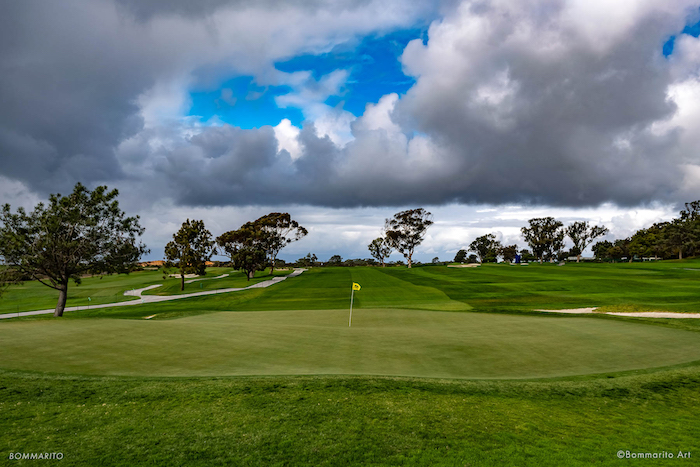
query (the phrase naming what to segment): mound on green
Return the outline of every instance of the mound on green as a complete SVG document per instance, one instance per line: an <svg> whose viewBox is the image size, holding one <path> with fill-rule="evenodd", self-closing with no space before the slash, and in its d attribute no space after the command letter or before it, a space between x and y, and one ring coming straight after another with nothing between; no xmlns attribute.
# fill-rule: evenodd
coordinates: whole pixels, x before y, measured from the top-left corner
<svg viewBox="0 0 700 467"><path fill-rule="evenodd" d="M700 340L695 332L611 320L442 312L415 310L363 309L355 311L352 329L347 326L347 311L333 310L217 313L172 320L118 320L20 321L0 326L0 368L9 369L96 375L175 376L356 374L408 376L440 378L541 378L612 372L667 366L700 360Z"/></svg>

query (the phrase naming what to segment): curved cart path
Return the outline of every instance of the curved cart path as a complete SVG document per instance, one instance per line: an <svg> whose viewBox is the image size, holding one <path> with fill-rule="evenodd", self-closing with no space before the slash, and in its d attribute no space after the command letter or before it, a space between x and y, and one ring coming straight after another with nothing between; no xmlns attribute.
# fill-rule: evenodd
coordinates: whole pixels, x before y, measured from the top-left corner
<svg viewBox="0 0 700 467"><path fill-rule="evenodd" d="M176 295L159 296L155 295L141 295L144 291L156 288L162 286L162 284L154 285L139 289L125 291L124 296L132 296L136 298L135 300L95 305L88 307L91 309L123 306L127 306L166 301L200 296L233 292L255 288L265 288L285 280L290 277L294 277L299 275L307 269L298 268L288 275L276 277L242 288L230 288ZM46 309L42 310L0 314L0 319L43 314L50 314L54 313L55 309ZM63 311L74 311L85 310L88 306L76 307L66 307Z"/></svg>

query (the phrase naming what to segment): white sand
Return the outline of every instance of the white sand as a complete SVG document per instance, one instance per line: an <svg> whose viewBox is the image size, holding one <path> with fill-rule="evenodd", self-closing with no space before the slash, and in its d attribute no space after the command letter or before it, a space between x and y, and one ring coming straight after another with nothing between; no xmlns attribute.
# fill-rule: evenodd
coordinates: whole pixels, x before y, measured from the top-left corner
<svg viewBox="0 0 700 467"><path fill-rule="evenodd" d="M700 319L700 313L687 313L665 312L608 312L599 314L634 317L655 318L671 318L675 319L682 318ZM592 313L598 308L596 307L590 307L588 308L552 310L542 310L544 309L532 310L541 312L556 313L579 314Z"/></svg>
<svg viewBox="0 0 700 467"><path fill-rule="evenodd" d="M552 310L546 310L542 309L532 310L534 311L554 313L562 313L575 314L588 313L592 313L598 308L594 307L587 308L568 309Z"/></svg>
<svg viewBox="0 0 700 467"><path fill-rule="evenodd" d="M697 319L700 318L700 313L686 313L664 312L610 312L605 314L611 315L626 316L636 317L659 318L693 318Z"/></svg>

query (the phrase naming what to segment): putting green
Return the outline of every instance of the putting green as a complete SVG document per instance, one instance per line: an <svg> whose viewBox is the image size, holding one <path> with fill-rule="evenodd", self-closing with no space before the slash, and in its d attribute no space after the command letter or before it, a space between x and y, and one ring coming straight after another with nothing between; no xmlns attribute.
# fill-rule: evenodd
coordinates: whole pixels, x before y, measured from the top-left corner
<svg viewBox="0 0 700 467"><path fill-rule="evenodd" d="M347 311L333 310L255 312L223 312L172 320L117 320L113 319L5 322L0 328L0 367L7 369L98 375L176 376L328 374L361 374L459 378L521 378L566 376L658 367L700 360L700 336L694 332L613 320L560 317L545 317L407 310L363 309L354 312L352 329L347 326Z"/></svg>

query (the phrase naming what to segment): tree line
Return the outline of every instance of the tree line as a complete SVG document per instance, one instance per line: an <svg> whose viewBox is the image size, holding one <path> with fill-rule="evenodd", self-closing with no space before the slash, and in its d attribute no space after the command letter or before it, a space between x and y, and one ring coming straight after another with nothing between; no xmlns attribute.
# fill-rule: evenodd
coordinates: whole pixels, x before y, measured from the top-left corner
<svg viewBox="0 0 700 467"><path fill-rule="evenodd" d="M554 260L563 257L575 256L579 262L583 251L595 239L606 234L609 230L603 226L592 225L586 221L577 221L566 227L563 223L551 217L529 219L528 226L520 228L522 235L531 250L525 249L518 251L518 244L503 245L497 240L495 235L490 233L476 238L469 246L467 250L459 250L453 261L458 262L496 262L499 257L508 262L516 261L517 256L526 261L536 260L541 262ZM572 241L573 247L567 251L563 251L566 236ZM467 256L470 251L474 255Z"/></svg>
<svg viewBox="0 0 700 467"><path fill-rule="evenodd" d="M62 316L65 307L69 280L78 285L84 275L127 273L136 269L138 259L150 251L139 239L145 229L139 225L139 216L129 217L119 208L116 189L109 191L106 186L99 186L91 191L78 182L70 195L51 194L47 205L40 203L30 213L20 207L14 214L6 203L0 211L0 286L25 280L35 280L58 291L59 295L54 316ZM166 267L179 268L183 290L185 274L205 275L206 262L218 251L229 257L232 267L245 271L249 281L257 271L270 267L270 275L281 261L277 257L283 248L307 235L308 231L287 213L274 212L244 224L240 228L225 232L215 238L201 220L186 220L165 248ZM567 226L552 217L530 219L521 232L530 249L518 250L517 245L502 245L493 233L478 237L465 249L460 250L455 257L455 262L476 261L483 262L496 261L498 257L510 262L520 255L522 259L544 261L575 255L579 261L581 254L594 240L608 233L608 228L579 221ZM670 258L696 255L700 250L700 200L685 204L678 218L639 230L629 238L595 243L592 249L600 260L640 257ZM413 255L424 239L428 228L434 223L432 214L421 207L400 212L386 219L382 233L367 246L374 260L343 260L339 255L332 256L327 264L352 266L378 263L383 267L394 250L404 255L408 269L414 264ZM308 266L319 264L316 255L310 253L296 262ZM564 252L564 241L567 236L574 246Z"/></svg>
<svg viewBox="0 0 700 467"><path fill-rule="evenodd" d="M592 248L597 259L619 261L626 257L630 262L635 257L645 257L659 259L670 259L674 258L683 259L684 257L695 256L700 253L700 201L685 203L685 208L679 212L679 216L670 221L657 223L648 228L640 229L631 236L623 239L619 239L612 241L602 241L595 244Z"/></svg>
<svg viewBox="0 0 700 467"><path fill-rule="evenodd" d="M14 214L9 204L5 204L0 212L0 284L16 283L26 280L35 280L59 292L54 316L62 316L66 305L68 285L72 279L77 286L84 275L130 273L138 267L137 261L150 250L138 239L146 230L139 225L139 216L129 217L119 208L117 189L109 191L106 186L99 186L91 191L78 182L70 195L51 194L48 205L40 203L29 213L20 206ZM165 247L166 268L175 267L179 269L183 290L185 274L205 274L206 263L219 249L229 257L234 267L245 271L249 280L259 270L270 264L272 274L277 256L283 247L309 233L286 213L271 213L236 229L222 234L214 240L202 221L187 219Z"/></svg>
<svg viewBox="0 0 700 467"><path fill-rule="evenodd" d="M517 255L526 261L550 261L573 257L579 262L583 251L597 239L607 234L609 230L604 226L591 225L588 221L577 221L566 227L562 222L552 217L529 219L528 226L520 228L522 235L530 249L518 249L518 245L502 245L492 233L478 237L465 249L458 250L453 262L495 262L500 258L509 262L514 261ZM671 221L656 223L650 227L641 229L629 237L612 241L603 240L596 243L591 247L597 261L620 261L624 258L631 262L634 258L679 259L700 254L700 201L685 203L685 208L679 212L679 216ZM573 246L568 250L564 249L566 237L570 240Z"/></svg>
<svg viewBox="0 0 700 467"><path fill-rule="evenodd" d="M173 240L166 245L165 250L166 267L175 267L179 269L181 280L181 290L184 290L184 280L186 274L206 275L206 262L219 252L228 256L234 269L245 271L248 280L254 277L255 272L270 267L270 274L273 273L278 254L285 246L306 236L309 232L296 221L292 219L289 213L280 213L274 212L244 224L240 228L223 233L214 240L211 233L205 227L202 220L185 221L179 231L174 234Z"/></svg>

